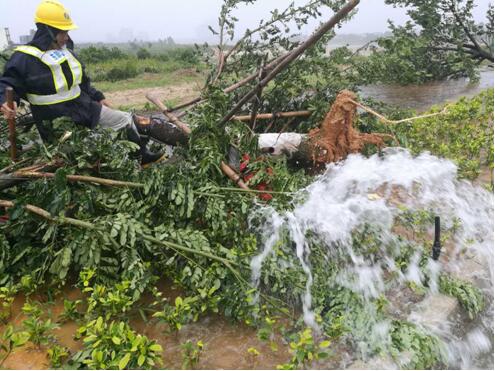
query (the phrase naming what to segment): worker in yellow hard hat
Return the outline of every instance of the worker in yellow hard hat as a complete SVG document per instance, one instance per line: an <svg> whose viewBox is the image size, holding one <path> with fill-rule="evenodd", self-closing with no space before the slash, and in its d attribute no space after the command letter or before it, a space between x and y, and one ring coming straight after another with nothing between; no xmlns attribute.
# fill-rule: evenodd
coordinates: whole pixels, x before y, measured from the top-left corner
<svg viewBox="0 0 495 371"><path fill-rule="evenodd" d="M92 129L99 126L116 130L126 129L128 139L140 145L141 164L151 163L162 157L162 153L152 153L147 148L147 137L151 137L163 143L172 144L185 141L185 136L173 125L163 120L138 117L131 113L119 111L111 108L102 93L92 86L83 66L74 53L74 45L68 33L77 27L72 20L68 10L57 0L45 0L40 3L35 14L35 21L37 29L32 41L26 45L16 47L15 52L5 66L4 72L0 79L0 108L6 118L15 117L17 104L21 98L30 103L33 116L41 136L44 137L44 127L42 122L60 117L69 117L76 123ZM11 87L15 90L16 104L15 109L10 109L5 101L5 87Z"/></svg>
<svg viewBox="0 0 495 371"><path fill-rule="evenodd" d="M35 18L35 23L44 24L50 26L59 30L67 31L72 30L78 28L73 22L71 18L67 9L59 2L55 0L48 0L42 2L38 7L36 11Z"/></svg>

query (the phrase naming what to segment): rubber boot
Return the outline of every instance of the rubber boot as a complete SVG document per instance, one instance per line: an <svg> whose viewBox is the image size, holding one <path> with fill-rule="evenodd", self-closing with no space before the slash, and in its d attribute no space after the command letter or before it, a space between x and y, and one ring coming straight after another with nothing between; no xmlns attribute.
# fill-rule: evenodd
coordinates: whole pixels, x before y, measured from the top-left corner
<svg viewBox="0 0 495 371"><path fill-rule="evenodd" d="M174 125L163 118L158 116L151 116L149 119L136 116L133 116L135 125L140 135L148 136L160 143L175 146L179 144L186 144L188 140L188 136Z"/></svg>
<svg viewBox="0 0 495 371"><path fill-rule="evenodd" d="M147 147L147 140L143 140L139 134L135 126L133 125L127 128L127 136L128 140L135 143L139 145L140 149L138 151L139 155L141 158L141 165L145 166L158 161L164 157L164 153L160 151L161 152L154 152L150 151Z"/></svg>

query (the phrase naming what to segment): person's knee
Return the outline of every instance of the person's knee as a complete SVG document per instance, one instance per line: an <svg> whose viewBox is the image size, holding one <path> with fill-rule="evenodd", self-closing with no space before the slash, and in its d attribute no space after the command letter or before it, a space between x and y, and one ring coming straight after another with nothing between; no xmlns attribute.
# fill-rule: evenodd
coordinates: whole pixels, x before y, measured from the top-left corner
<svg viewBox="0 0 495 371"><path fill-rule="evenodd" d="M133 123L132 113L125 112L108 108L109 107L102 107L102 110L100 118L100 126L104 128L110 128L114 130L119 130L130 127Z"/></svg>

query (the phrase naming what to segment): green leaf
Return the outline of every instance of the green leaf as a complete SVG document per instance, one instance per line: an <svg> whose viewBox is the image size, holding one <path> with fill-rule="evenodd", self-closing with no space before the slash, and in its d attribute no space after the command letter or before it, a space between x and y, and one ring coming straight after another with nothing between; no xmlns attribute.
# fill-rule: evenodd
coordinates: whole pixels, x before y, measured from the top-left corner
<svg viewBox="0 0 495 371"><path fill-rule="evenodd" d="M163 350L162 346L159 344L155 344L157 343L150 345L149 348L151 351L158 352L162 352Z"/></svg>
<svg viewBox="0 0 495 371"><path fill-rule="evenodd" d="M328 340L324 340L326 341L322 341L319 345L319 347L323 349L324 348L328 348L330 346L331 342Z"/></svg>
<svg viewBox="0 0 495 371"><path fill-rule="evenodd" d="M126 355L119 361L118 366L120 370L125 369L130 360L131 356L131 354L130 353L126 353Z"/></svg>
<svg viewBox="0 0 495 371"><path fill-rule="evenodd" d="M180 307L182 305L183 301L181 297L179 296L177 297L176 297L175 301L175 305L176 307Z"/></svg>
<svg viewBox="0 0 495 371"><path fill-rule="evenodd" d="M115 336L112 337L112 342L117 345L120 345L121 343L121 339Z"/></svg>
<svg viewBox="0 0 495 371"><path fill-rule="evenodd" d="M17 332L12 334L11 338L12 344L13 342L14 347L18 347L23 345L28 341L30 337L30 333L26 331L21 331L23 332Z"/></svg>

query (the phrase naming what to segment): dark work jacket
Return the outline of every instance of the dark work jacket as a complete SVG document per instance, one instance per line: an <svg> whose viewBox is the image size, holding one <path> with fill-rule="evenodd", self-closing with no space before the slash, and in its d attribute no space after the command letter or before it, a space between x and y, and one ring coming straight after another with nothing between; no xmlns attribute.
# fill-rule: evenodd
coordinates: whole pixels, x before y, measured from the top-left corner
<svg viewBox="0 0 495 371"><path fill-rule="evenodd" d="M5 102L5 88L9 86L15 90L15 98L18 104L20 98L27 100L26 94L30 93L42 95L50 95L56 93L51 70L36 57L20 52L15 52L5 66L4 72L0 79L0 105ZM105 98L103 94L92 86L83 66L80 96L72 100L50 105L31 105L33 117L38 123L44 120L50 120L60 117L69 117L76 123L93 129L99 121L101 110L101 106L98 102ZM42 24L37 24L38 29L33 39L28 45L34 46L43 51L49 50L53 39L58 30ZM62 65L63 72L70 86L72 82L72 75L68 66ZM73 53L73 43L70 39L66 47Z"/></svg>

